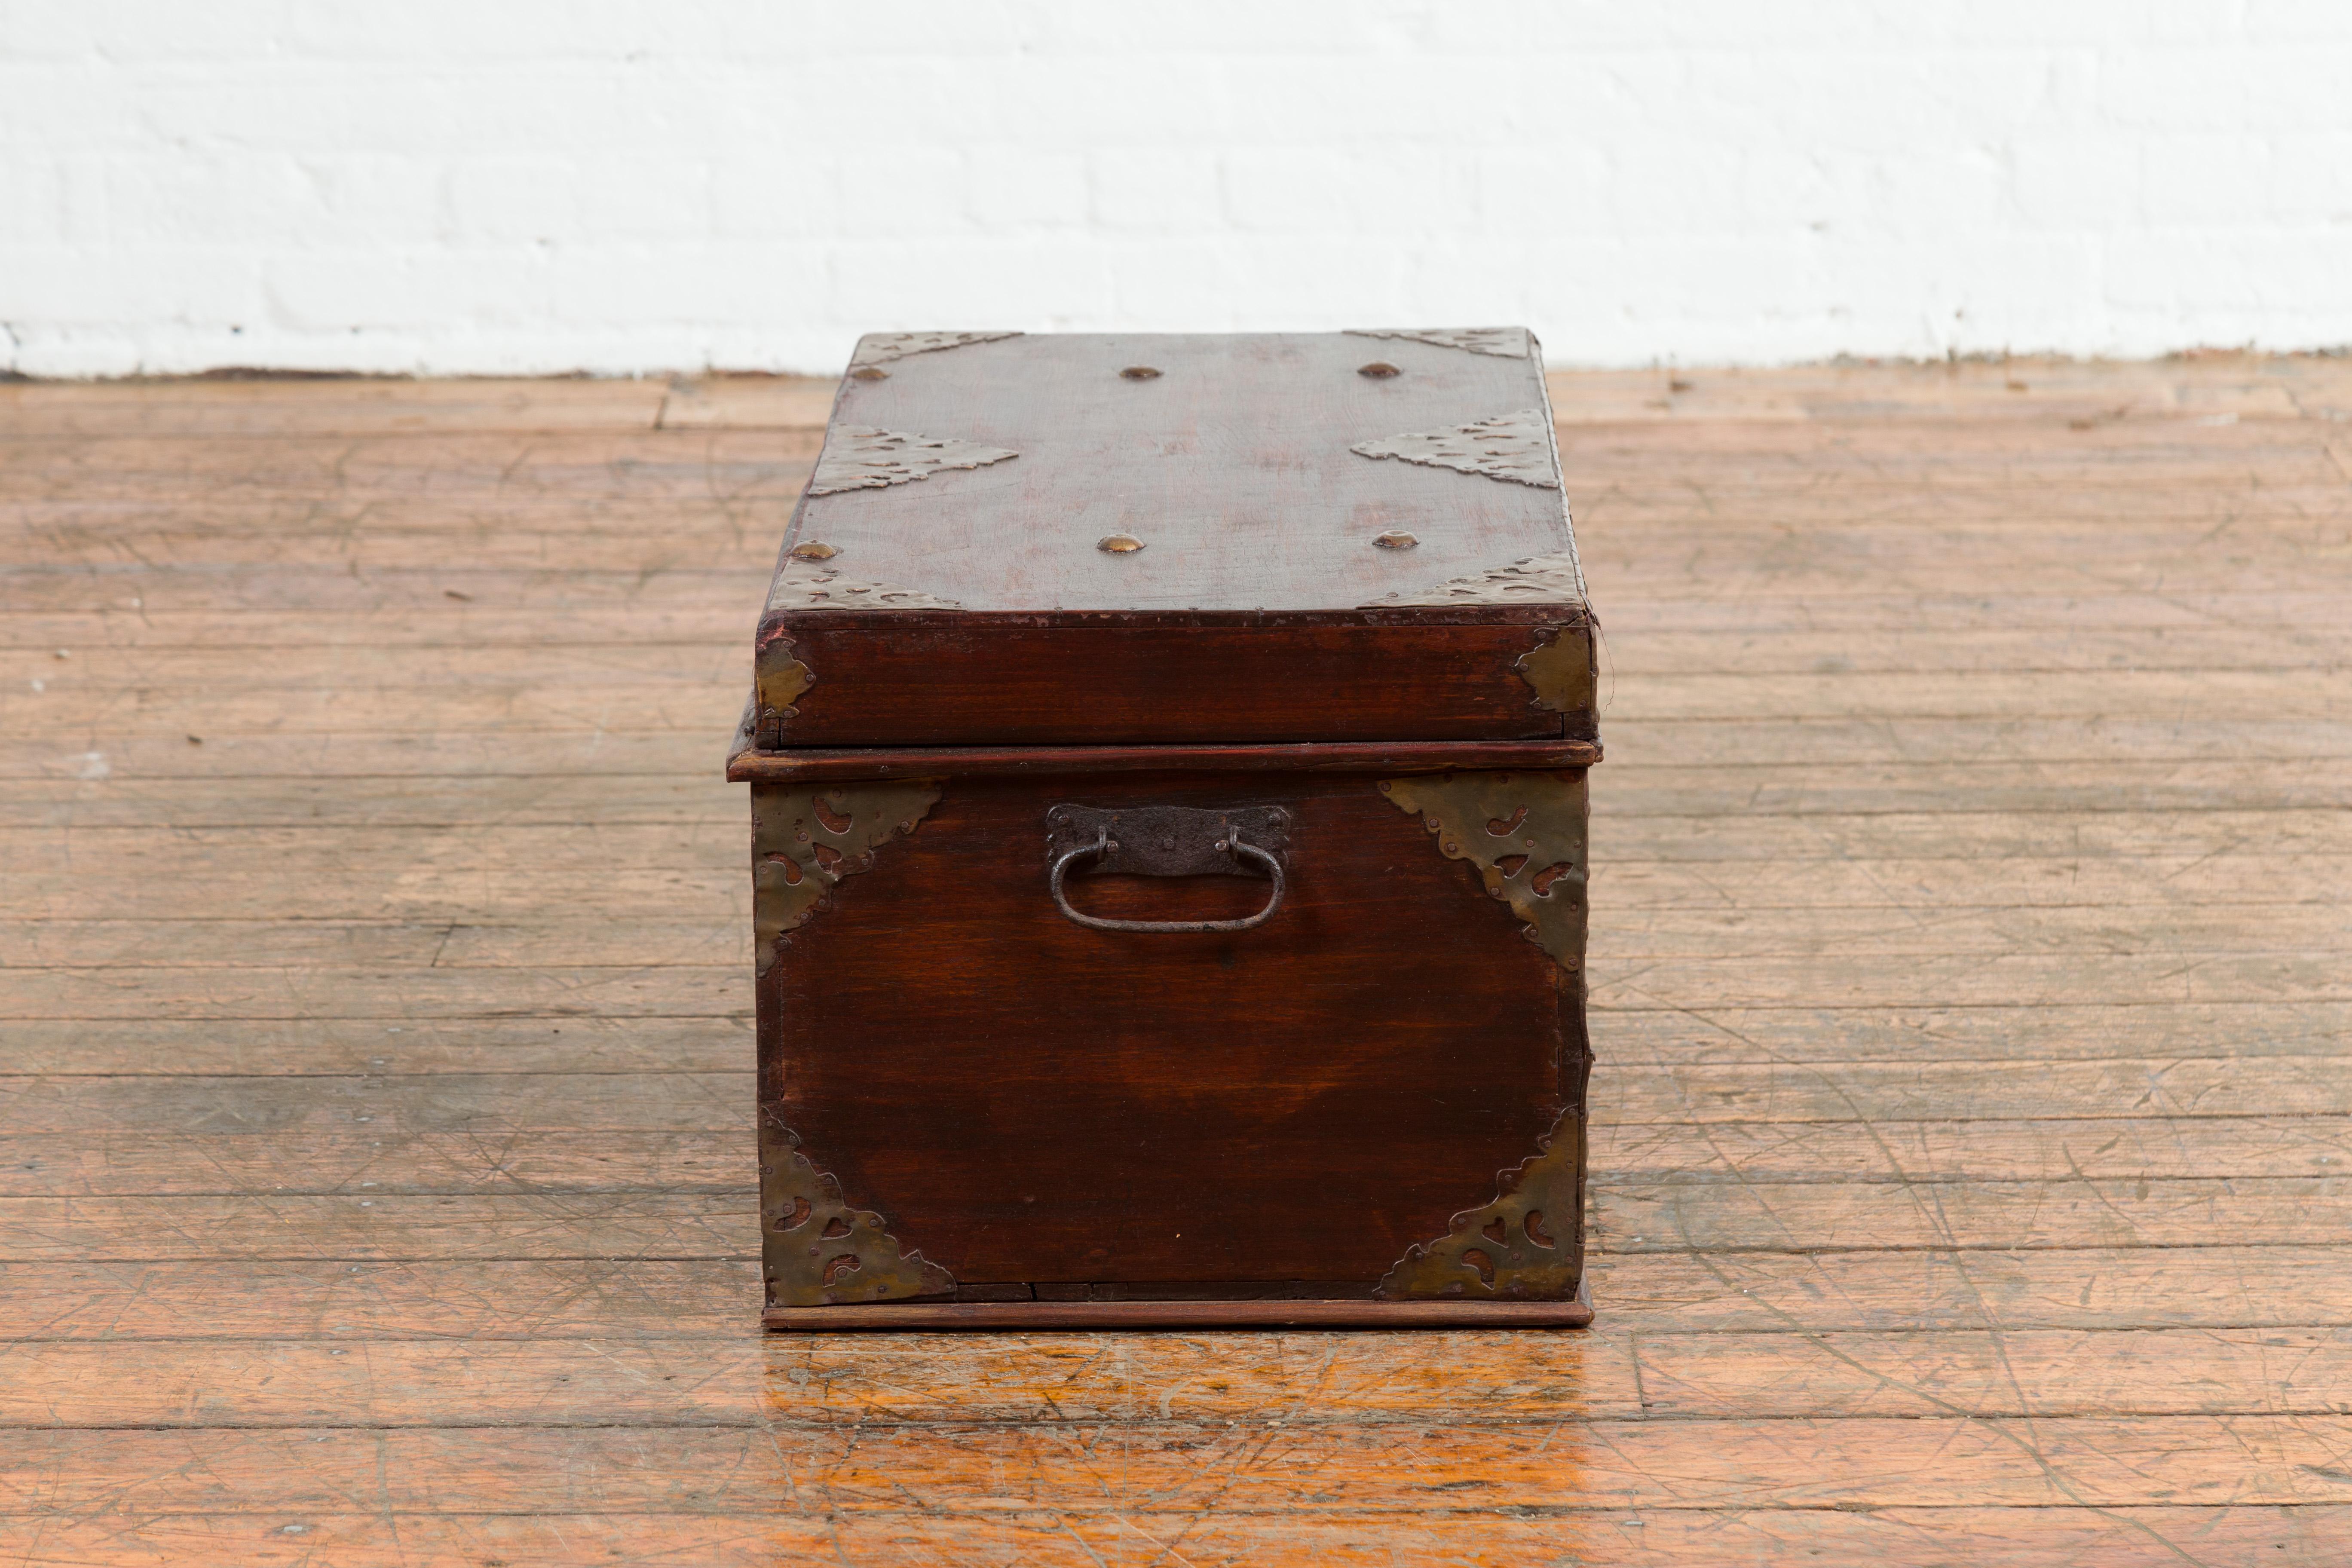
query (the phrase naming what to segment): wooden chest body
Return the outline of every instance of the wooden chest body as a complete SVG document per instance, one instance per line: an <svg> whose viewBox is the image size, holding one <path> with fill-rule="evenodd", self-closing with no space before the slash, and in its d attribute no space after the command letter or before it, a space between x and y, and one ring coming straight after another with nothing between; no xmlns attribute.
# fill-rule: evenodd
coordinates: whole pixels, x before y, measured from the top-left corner
<svg viewBox="0 0 2352 1568"><path fill-rule="evenodd" d="M909 335L862 342L759 631L757 688L729 773L753 784L763 1241L772 1327L1582 1321L1585 768L1595 761L1591 637L1532 339L1501 331L1211 338Z"/></svg>

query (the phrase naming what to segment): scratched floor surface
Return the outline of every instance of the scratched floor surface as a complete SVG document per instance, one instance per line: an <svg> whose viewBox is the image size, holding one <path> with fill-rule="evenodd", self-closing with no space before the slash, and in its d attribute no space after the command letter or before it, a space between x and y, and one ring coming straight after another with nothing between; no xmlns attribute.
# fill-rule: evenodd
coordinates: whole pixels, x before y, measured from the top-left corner
<svg viewBox="0 0 2352 1568"><path fill-rule="evenodd" d="M1570 481L1610 656L1594 846L1596 1329L1582 1334L761 1338L755 1330L745 806L717 775L769 559L815 448L828 389L814 383L214 382L0 388L0 1562L39 1563L1231 1565L2338 1564L2352 1559L2352 365L2221 358L2133 366L2009 365L1556 377Z"/></svg>

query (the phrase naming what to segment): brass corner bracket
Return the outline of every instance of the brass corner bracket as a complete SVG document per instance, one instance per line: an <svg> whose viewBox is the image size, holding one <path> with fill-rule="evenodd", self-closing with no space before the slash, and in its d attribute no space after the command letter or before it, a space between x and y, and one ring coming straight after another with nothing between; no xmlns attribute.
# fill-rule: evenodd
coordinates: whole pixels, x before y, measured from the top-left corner
<svg viewBox="0 0 2352 1568"><path fill-rule="evenodd" d="M1551 628L1551 638L1520 657L1513 667L1533 690L1532 706L1546 711L1592 714L1597 704L1591 628L1586 624L1571 624Z"/></svg>
<svg viewBox="0 0 2352 1568"><path fill-rule="evenodd" d="M763 750L779 749L783 743L784 722L796 714L796 701L815 684L816 675L806 663L794 657L794 643L784 628L765 629L755 652L755 667L749 731L753 747Z"/></svg>
<svg viewBox="0 0 2352 1568"><path fill-rule="evenodd" d="M902 1247L889 1233L883 1215L849 1205L835 1175L818 1170L802 1152L798 1136L764 1115L759 1139L761 1175L761 1215L767 1300L770 1307L813 1307L953 1295L957 1284L947 1269Z"/></svg>
<svg viewBox="0 0 2352 1568"><path fill-rule="evenodd" d="M1377 787L1397 808L1420 817L1445 857L1475 865L1490 897L1507 902L1535 940L1563 971L1581 971L1586 925L1588 792L1581 771L1570 773L1462 773L1381 779Z"/></svg>
<svg viewBox="0 0 2352 1568"><path fill-rule="evenodd" d="M1581 1176L1584 1162L1584 1128L1580 1113L1572 1110L1561 1116L1549 1135L1538 1144L1541 1152L1497 1177L1498 1196L1486 1206L1454 1215L1444 1238L1412 1246L1381 1281L1375 1293L1381 1299L1562 1300L1573 1295L1581 1284Z"/></svg>
<svg viewBox="0 0 2352 1568"><path fill-rule="evenodd" d="M872 868L875 847L897 835L911 833L941 796L940 780L918 780L835 784L757 784L752 788L755 952L759 973L765 974L773 963L779 937L806 921L843 879Z"/></svg>

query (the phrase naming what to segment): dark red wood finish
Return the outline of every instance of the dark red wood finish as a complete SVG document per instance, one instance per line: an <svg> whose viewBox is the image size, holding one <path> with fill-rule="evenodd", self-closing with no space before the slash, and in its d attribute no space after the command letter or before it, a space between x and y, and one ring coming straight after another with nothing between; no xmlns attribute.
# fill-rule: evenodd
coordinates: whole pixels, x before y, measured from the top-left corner
<svg viewBox="0 0 2352 1568"><path fill-rule="evenodd" d="M1497 1173L1527 1160L1581 1086L1587 1057L1577 975L1558 969L1465 864L1441 857L1428 832L1360 774L1111 773L1062 777L955 779L911 836L890 842L807 923L785 934L759 998L763 1109L800 1134L806 1155L966 1288L1003 1282L1320 1281L1361 1295L1413 1244L1444 1235L1451 1215L1492 1197ZM1288 897L1268 924L1234 933L1136 934L1086 930L1057 913L1045 890L1045 812L1057 802L1100 806L1283 805L1292 813ZM1233 919L1263 905L1269 884L1251 877L1079 879L1072 900L1089 913L1129 919Z"/></svg>
<svg viewBox="0 0 2352 1568"><path fill-rule="evenodd" d="M1501 1211L1497 1174L1519 1170L1584 1095L1581 924L1530 941L1519 869L1461 858L1511 830L1484 820L1434 833L1482 788L1382 795L1382 778L1575 770L1597 762L1591 617L1576 563L1538 347L1524 331L1171 336L878 335L863 341L758 623L752 705L728 771L763 792L761 926L759 1040L771 1323L817 1327L1583 1322L1589 1307L1523 1297L1569 1291L1581 1245L1580 1129L1571 1124ZM1281 908L1250 930L1108 931L1064 916L1048 892L1048 811L1281 807L1290 814ZM1147 875L1073 876L1066 892L1086 919L1238 922L1272 896L1265 862L1222 843L1207 863L1151 839L1087 850L1108 817L1066 815L1058 849ZM1549 842L1582 864L1580 789L1572 830L1539 810Z"/></svg>
<svg viewBox="0 0 2352 1568"><path fill-rule="evenodd" d="M1568 716L1540 705L1517 661L1561 636L1587 636L1575 611L1554 605L1548 618L1498 607L1486 620L1451 621L1442 612L1260 616L1118 613L1062 617L922 613L804 613L763 633L759 662L761 706L778 716L761 745L784 748L1022 744L1265 743L1591 737L1590 708ZM814 679L799 693L796 665Z"/></svg>

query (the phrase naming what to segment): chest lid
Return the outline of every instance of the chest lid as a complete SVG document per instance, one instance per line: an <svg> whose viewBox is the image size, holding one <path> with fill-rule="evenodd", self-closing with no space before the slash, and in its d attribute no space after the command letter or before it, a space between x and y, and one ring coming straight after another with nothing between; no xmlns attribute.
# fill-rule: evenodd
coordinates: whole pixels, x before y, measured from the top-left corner
<svg viewBox="0 0 2352 1568"><path fill-rule="evenodd" d="M758 634L754 744L766 748L945 744L1119 744L1533 738L1592 734L1590 615L1578 567L1538 344L1522 328L1226 335L898 333L863 338L843 381L821 456L790 526Z"/></svg>

